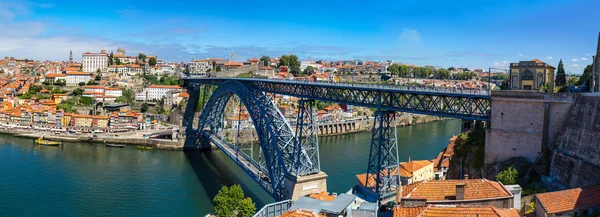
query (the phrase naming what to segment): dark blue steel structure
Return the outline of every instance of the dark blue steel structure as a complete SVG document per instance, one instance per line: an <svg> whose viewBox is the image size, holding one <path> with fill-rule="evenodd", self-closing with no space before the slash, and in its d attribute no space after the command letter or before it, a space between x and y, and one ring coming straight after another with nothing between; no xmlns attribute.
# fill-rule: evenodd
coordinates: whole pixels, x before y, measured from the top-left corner
<svg viewBox="0 0 600 217"><path fill-rule="evenodd" d="M314 129L312 104L314 100L319 100L372 108L376 109L370 153L367 171L367 186L354 188L369 200L373 201L389 197L400 183L398 178L392 176L394 167L398 165L398 150L395 132L395 112L405 112L469 120L490 121L491 98L487 93L476 91L462 91L416 90L390 85L371 85L328 83L259 79L223 78L199 78L187 77L185 82L190 98L184 119L188 136L198 135L197 141L207 138L214 142L218 131L223 128L223 113L230 98L234 95L238 96L247 109L254 124L263 154L264 162L248 161L261 171L257 174L250 169L235 156L229 156L277 200L289 199L289 194L284 182L291 176L309 175L320 172L317 138L312 136ZM301 98L296 127L296 134L276 106L265 93L272 93L293 96ZM217 86L203 109L197 129L193 129L190 123L197 106L200 93L200 86ZM189 148L202 147L202 141L185 145ZM232 148L236 148L225 140L222 144L227 144ZM369 180L374 180L376 185L369 185Z"/></svg>

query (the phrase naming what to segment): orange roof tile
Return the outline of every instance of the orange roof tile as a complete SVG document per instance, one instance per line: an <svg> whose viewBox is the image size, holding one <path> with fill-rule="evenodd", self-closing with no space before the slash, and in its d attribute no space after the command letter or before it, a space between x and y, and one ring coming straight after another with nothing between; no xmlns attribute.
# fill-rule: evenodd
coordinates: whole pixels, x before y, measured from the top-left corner
<svg viewBox="0 0 600 217"><path fill-rule="evenodd" d="M403 162L400 164L401 168L401 176L406 177L412 177L414 172L433 163L429 160L417 160L415 161ZM397 174L397 171L393 170L392 174Z"/></svg>
<svg viewBox="0 0 600 217"><path fill-rule="evenodd" d="M394 217L463 217L476 217L474 216L483 217L519 217L520 215L516 209L502 209L496 208L492 206L478 206L474 207L462 206L447 206L430 205L426 206L403 207L397 206L394 209Z"/></svg>
<svg viewBox="0 0 600 217"><path fill-rule="evenodd" d="M559 213L572 210L596 206L600 205L600 186L592 186L594 187L578 188L565 190L545 193L540 193L535 195L536 198L540 203L545 211L549 214Z"/></svg>
<svg viewBox="0 0 600 217"><path fill-rule="evenodd" d="M319 214L317 214L311 211L307 210L302 210L298 209L298 210L289 211L281 215L280 217L325 217L325 215Z"/></svg>
<svg viewBox="0 0 600 217"><path fill-rule="evenodd" d="M88 75L88 76L91 74L86 72L74 71L76 72L67 72L67 75Z"/></svg>
<svg viewBox="0 0 600 217"><path fill-rule="evenodd" d="M323 191L325 192L310 194L309 197L314 199L326 201L330 202L334 200L337 197L332 195L331 195L327 192Z"/></svg>
<svg viewBox="0 0 600 217"><path fill-rule="evenodd" d="M403 186L403 198L425 199L428 201L435 201L448 200L456 197L456 185L460 183L465 183L464 199L467 200L482 199L504 197L511 196L512 194L503 188L500 183L484 179L471 179L467 180L434 180L419 182Z"/></svg>
<svg viewBox="0 0 600 217"><path fill-rule="evenodd" d="M47 73L46 78L51 78L62 77L66 77L66 74L48 74Z"/></svg>
<svg viewBox="0 0 600 217"><path fill-rule="evenodd" d="M153 84L148 87L149 88L157 88L172 89L179 89L182 87L175 85L157 85Z"/></svg>

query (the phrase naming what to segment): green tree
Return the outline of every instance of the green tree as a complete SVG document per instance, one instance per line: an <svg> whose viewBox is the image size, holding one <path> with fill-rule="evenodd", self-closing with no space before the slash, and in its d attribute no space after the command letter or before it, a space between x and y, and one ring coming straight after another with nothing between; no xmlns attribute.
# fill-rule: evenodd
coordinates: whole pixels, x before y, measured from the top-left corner
<svg viewBox="0 0 600 217"><path fill-rule="evenodd" d="M115 62L116 65L122 65L122 63L120 59L119 58L115 58L114 62Z"/></svg>
<svg viewBox="0 0 600 217"><path fill-rule="evenodd" d="M140 53L138 55L138 62L144 62L146 61L146 57L148 56L144 55L146 54Z"/></svg>
<svg viewBox="0 0 600 217"><path fill-rule="evenodd" d="M591 82L592 72L593 66L590 64L585 67L583 73L579 79L577 85L587 85L585 86L589 89L591 86Z"/></svg>
<svg viewBox="0 0 600 217"><path fill-rule="evenodd" d="M65 79L60 79L54 83L56 84L54 85L61 86L66 86L66 82Z"/></svg>
<svg viewBox="0 0 600 217"><path fill-rule="evenodd" d="M81 96L84 91L84 90L80 88L75 88L77 89L73 90L71 94L74 96Z"/></svg>
<svg viewBox="0 0 600 217"><path fill-rule="evenodd" d="M216 71L216 61L212 61L212 69Z"/></svg>
<svg viewBox="0 0 600 217"><path fill-rule="evenodd" d="M219 66L217 66L216 69L217 72L220 72L221 71L221 67Z"/></svg>
<svg viewBox="0 0 600 217"><path fill-rule="evenodd" d="M96 74L96 80L99 81L101 79L102 75L102 73L100 69L97 69Z"/></svg>
<svg viewBox="0 0 600 217"><path fill-rule="evenodd" d="M256 209L255 205L251 198L244 198L244 193L241 187L237 184L230 187L224 186L219 190L218 194L214 197L213 202L213 209L216 215L220 217L246 217L251 216L255 213Z"/></svg>
<svg viewBox="0 0 600 217"><path fill-rule="evenodd" d="M516 183L518 176L518 172L515 168L511 167L508 167L496 175L496 179L505 185L511 185L516 184Z"/></svg>
<svg viewBox="0 0 600 217"><path fill-rule="evenodd" d="M92 106L93 104L93 99L92 97L88 97L82 96L80 99L80 103L85 106Z"/></svg>
<svg viewBox="0 0 600 217"><path fill-rule="evenodd" d="M148 62L150 66L156 66L157 62L156 58L153 57L149 59Z"/></svg>
<svg viewBox="0 0 600 217"><path fill-rule="evenodd" d="M86 85L86 83L84 82L80 82L79 81L78 86L82 87Z"/></svg>
<svg viewBox="0 0 600 217"><path fill-rule="evenodd" d="M270 64L270 57L268 56L264 56L260 58L260 62L261 61L263 62L263 66L269 66Z"/></svg>
<svg viewBox="0 0 600 217"><path fill-rule="evenodd" d="M141 106L141 112L146 112L148 110L149 106L147 103L143 103Z"/></svg>
<svg viewBox="0 0 600 217"><path fill-rule="evenodd" d="M575 76L571 76L568 81L568 84L571 85L575 85L577 84L579 79L577 79L579 78Z"/></svg>
<svg viewBox="0 0 600 217"><path fill-rule="evenodd" d="M86 85L96 85L99 83L94 82L96 81L91 80L87 82Z"/></svg>
<svg viewBox="0 0 600 217"><path fill-rule="evenodd" d="M110 62L108 62L109 66L114 64L114 56L112 50L111 53L109 55L108 61Z"/></svg>
<svg viewBox="0 0 600 217"><path fill-rule="evenodd" d="M314 73L315 73L315 69L311 66L307 66L303 72L305 75L310 75Z"/></svg>
<svg viewBox="0 0 600 217"><path fill-rule="evenodd" d="M298 62L298 57L295 55L283 55L280 59L278 67L284 66L288 66L289 72L295 76L298 76L301 72L300 65L301 65L299 61Z"/></svg>
<svg viewBox="0 0 600 217"><path fill-rule="evenodd" d="M555 82L555 86L557 87L561 87L566 85L566 74L564 69L564 65L563 64L562 59L561 59L558 66L557 71Z"/></svg>

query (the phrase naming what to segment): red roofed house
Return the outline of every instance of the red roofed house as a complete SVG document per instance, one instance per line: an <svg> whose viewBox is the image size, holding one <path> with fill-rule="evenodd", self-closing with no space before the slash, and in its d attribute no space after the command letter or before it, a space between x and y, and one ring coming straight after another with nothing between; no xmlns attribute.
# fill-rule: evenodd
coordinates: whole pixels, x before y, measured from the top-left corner
<svg viewBox="0 0 600 217"><path fill-rule="evenodd" d="M436 159L435 158L433 163L434 171L434 175L436 180L442 180L446 179L447 172L448 170L451 157L454 155L454 149L455 143L457 136L453 136L449 141L448 147L443 149L438 155Z"/></svg>
<svg viewBox="0 0 600 217"><path fill-rule="evenodd" d="M469 216L488 217L518 217L520 216L517 210L513 208L504 209L491 206L454 206L432 205L426 205L422 206L418 206L404 207L396 206L394 209L394 217L442 217L440 216L449 217L465 217Z"/></svg>
<svg viewBox="0 0 600 217"><path fill-rule="evenodd" d="M561 216L597 216L600 210L600 186L592 186L594 187L578 188L545 193L540 193L535 195L535 209L536 217Z"/></svg>
<svg viewBox="0 0 600 217"><path fill-rule="evenodd" d="M424 181L402 186L402 191L401 206L418 206L431 204L452 205L468 206L479 205L490 205L499 208L514 208L515 195L501 183L484 179L469 179L467 178L463 180L436 180Z"/></svg>
<svg viewBox="0 0 600 217"><path fill-rule="evenodd" d="M90 81L91 79L91 74L86 72L68 72L66 75L66 84L70 86L75 86L82 82L86 83Z"/></svg>

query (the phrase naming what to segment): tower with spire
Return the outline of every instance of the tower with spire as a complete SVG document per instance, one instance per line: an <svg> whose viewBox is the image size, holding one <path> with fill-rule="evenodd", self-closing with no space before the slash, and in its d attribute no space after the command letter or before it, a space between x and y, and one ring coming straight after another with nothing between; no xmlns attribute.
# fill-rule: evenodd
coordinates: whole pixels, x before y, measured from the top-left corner
<svg viewBox="0 0 600 217"><path fill-rule="evenodd" d="M69 61L71 63L73 63L73 57L72 50L70 50Z"/></svg>

